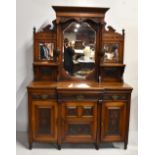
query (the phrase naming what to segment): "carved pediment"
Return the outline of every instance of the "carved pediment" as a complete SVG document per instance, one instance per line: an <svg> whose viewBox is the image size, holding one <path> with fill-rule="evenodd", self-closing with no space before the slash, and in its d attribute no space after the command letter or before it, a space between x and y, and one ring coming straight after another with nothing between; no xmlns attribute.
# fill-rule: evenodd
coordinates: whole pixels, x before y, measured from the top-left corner
<svg viewBox="0 0 155 155"><path fill-rule="evenodd" d="M47 25L41 29L44 31L50 31L51 29L51 24L49 24Z"/></svg>
<svg viewBox="0 0 155 155"><path fill-rule="evenodd" d="M116 30L111 26L109 26L107 27L109 32L115 32Z"/></svg>
<svg viewBox="0 0 155 155"><path fill-rule="evenodd" d="M34 32L39 33L46 32L51 32L49 31L54 32L56 31L56 20L54 20L53 19L52 24L45 24L41 26L37 32L36 32L36 28L34 28Z"/></svg>

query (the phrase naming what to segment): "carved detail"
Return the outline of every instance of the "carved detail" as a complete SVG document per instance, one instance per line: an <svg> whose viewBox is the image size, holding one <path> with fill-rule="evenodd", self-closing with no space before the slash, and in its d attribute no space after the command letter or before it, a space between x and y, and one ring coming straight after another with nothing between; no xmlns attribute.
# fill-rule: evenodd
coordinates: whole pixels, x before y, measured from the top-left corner
<svg viewBox="0 0 155 155"><path fill-rule="evenodd" d="M84 107L83 110L83 115L86 116L93 116L93 107Z"/></svg>
<svg viewBox="0 0 155 155"><path fill-rule="evenodd" d="M103 39L102 37L103 41L103 42L108 41L113 41L111 40L115 41L120 42L118 41L123 41L124 39L124 31L122 31L122 34L121 34L117 32L116 31L112 26L107 26L107 30L106 27L106 23L104 23L103 26L104 26L103 33Z"/></svg>
<svg viewBox="0 0 155 155"><path fill-rule="evenodd" d="M51 25L49 24L42 28L43 30L44 31L50 31L51 29Z"/></svg>
<svg viewBox="0 0 155 155"><path fill-rule="evenodd" d="M38 111L38 122L39 120L38 125L38 132L37 130L38 134L51 134L51 129L50 131L51 127L50 129L51 123L51 110L47 108L39 108Z"/></svg>
<svg viewBox="0 0 155 155"><path fill-rule="evenodd" d="M54 25L49 24L45 25L42 25L39 29L37 33L35 30L36 34L39 34L47 32L48 33L52 32L56 32L56 20L55 20L51 23Z"/></svg>
<svg viewBox="0 0 155 155"><path fill-rule="evenodd" d="M85 135L91 135L92 134L91 131L91 125L89 124L69 124L68 127L67 135L82 135L80 134Z"/></svg>
<svg viewBox="0 0 155 155"><path fill-rule="evenodd" d="M77 108L75 107L66 107L67 114L65 115L70 116L76 116L77 114Z"/></svg>
<svg viewBox="0 0 155 155"><path fill-rule="evenodd" d="M116 30L111 26L109 26L107 27L109 32L115 32Z"/></svg>
<svg viewBox="0 0 155 155"><path fill-rule="evenodd" d="M111 135L116 134L120 134L119 124L120 126L119 122L120 124L120 110L118 109L112 109L108 110L108 119L109 117L108 126L107 134L113 134Z"/></svg>

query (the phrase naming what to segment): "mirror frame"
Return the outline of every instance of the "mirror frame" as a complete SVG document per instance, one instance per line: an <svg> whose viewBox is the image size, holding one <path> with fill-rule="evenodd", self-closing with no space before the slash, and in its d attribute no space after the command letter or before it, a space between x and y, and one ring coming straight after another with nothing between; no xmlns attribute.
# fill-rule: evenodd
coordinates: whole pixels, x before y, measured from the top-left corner
<svg viewBox="0 0 155 155"><path fill-rule="evenodd" d="M94 42L93 41L95 49L96 51L96 31L94 30L88 22L74 22L76 21L72 22L63 30L63 40L65 40L65 38L69 39L71 41L69 37L66 37L66 33L69 33L76 36L80 34L81 35L83 35L84 32L87 31L87 30L92 32L93 36L92 35ZM97 52L95 51L94 50L94 55L93 59L94 61L91 63L94 63L90 65L92 66L93 64L93 67L89 68L88 69L90 73L83 75L85 76L79 77L75 75L72 75L69 73L72 77L74 77L78 79L84 79L90 74L91 74L95 67L95 53ZM80 27L81 31L74 32L73 28L75 28L75 25L77 24L81 25ZM76 68L74 68L76 65L77 64L73 64L73 69L73 74L77 72L74 69ZM82 41L86 41L87 40L87 36L85 36L82 40ZM78 71L80 71L84 68L79 64L82 67L78 68ZM63 60L64 58L64 47L62 51L63 55ZM73 48L73 51L77 49L75 48ZM65 67L63 68L67 71L65 68ZM63 44L64 46L64 41ZM88 45L84 46L85 47ZM70 29L71 28L73 29ZM63 62L64 64L64 61Z"/></svg>
<svg viewBox="0 0 155 155"><path fill-rule="evenodd" d="M60 32L60 36L58 36L58 38L60 37L60 42L59 40L61 52L60 54L60 58L59 63L60 61L59 74L59 80L74 80L78 81L93 80L95 81L98 80L99 70L99 41L100 43L99 39L100 37L99 28L99 24L90 19L87 19L83 18L77 19L71 18L64 22L62 22L59 24L58 25ZM63 43L64 39L63 34L64 30L73 22L81 23L84 22L88 23L95 32L96 34L96 41L95 58L95 67L92 71L92 73L88 74L85 78L85 79L78 78L74 76L68 75L63 66L62 58L63 56L63 51L62 53L64 46L63 48Z"/></svg>

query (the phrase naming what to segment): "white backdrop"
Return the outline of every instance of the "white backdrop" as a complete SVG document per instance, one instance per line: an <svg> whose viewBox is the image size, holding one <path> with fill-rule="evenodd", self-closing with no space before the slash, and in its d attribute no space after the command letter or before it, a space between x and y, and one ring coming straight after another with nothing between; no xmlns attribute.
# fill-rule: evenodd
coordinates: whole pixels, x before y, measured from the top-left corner
<svg viewBox="0 0 155 155"><path fill-rule="evenodd" d="M17 120L17 131L27 131L27 97L26 86L32 81L33 77L32 65L33 59L33 42L32 37L33 27L35 26L37 30L44 25L51 23L52 20L55 19L55 13L51 7L52 5L65 6L80 6L103 7L108 7L111 9L106 13L106 17L105 19L108 25L112 25L119 33L124 28L126 32L125 47L125 58L124 63L127 65L125 70L124 77L125 82L129 83L134 89L132 95L131 105L130 124L129 140L129 144L133 145L137 144L138 116L138 96L137 81L138 77L137 70L137 62L138 50L137 43L138 45L137 32L137 10L138 12L137 5L137 0L17 0L17 36L16 40L17 44L16 47L17 51L16 56L16 90L17 98L16 107L17 116L16 114Z"/></svg>

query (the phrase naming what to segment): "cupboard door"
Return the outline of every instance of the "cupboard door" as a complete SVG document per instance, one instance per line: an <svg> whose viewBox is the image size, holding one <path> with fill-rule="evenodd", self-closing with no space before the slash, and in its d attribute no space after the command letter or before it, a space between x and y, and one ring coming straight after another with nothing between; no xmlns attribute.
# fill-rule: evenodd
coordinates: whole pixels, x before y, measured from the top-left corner
<svg viewBox="0 0 155 155"><path fill-rule="evenodd" d="M32 125L33 139L37 141L48 141L46 142L56 141L57 135L57 127L56 123L57 117L57 106L55 101L33 101L32 104Z"/></svg>
<svg viewBox="0 0 155 155"><path fill-rule="evenodd" d="M96 118L97 110L97 104L94 102L67 102L62 104L62 137L64 138L62 138L64 142L94 142L96 138L96 122L97 116Z"/></svg>
<svg viewBox="0 0 155 155"><path fill-rule="evenodd" d="M102 114L101 131L101 140L104 141L123 141L125 136L126 120L126 104L127 103L119 101L121 102L105 102L102 106Z"/></svg>

